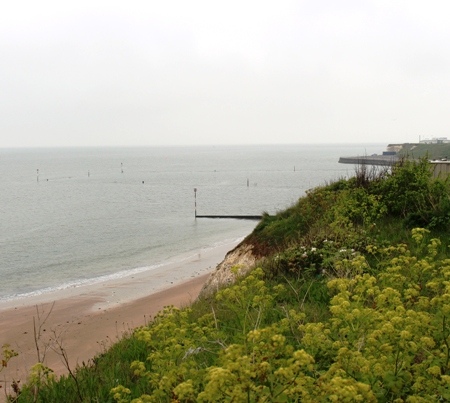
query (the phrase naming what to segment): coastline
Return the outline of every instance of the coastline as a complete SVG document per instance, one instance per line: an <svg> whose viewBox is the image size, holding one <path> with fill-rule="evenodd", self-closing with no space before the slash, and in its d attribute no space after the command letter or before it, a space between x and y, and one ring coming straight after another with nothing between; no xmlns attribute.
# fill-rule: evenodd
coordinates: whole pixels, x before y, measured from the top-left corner
<svg viewBox="0 0 450 403"><path fill-rule="evenodd" d="M233 240L226 240L217 245L200 248L179 254L155 265L119 272L115 275L108 275L104 277L94 278L85 282L36 293L20 295L16 298L0 300L0 311L13 308L50 302L64 298L95 294L101 295L101 300L95 308L100 309L109 308L113 306L149 295L149 291L154 293L195 277L212 271L219 262L217 256L223 257L245 238L241 237Z"/></svg>
<svg viewBox="0 0 450 403"><path fill-rule="evenodd" d="M71 369L88 361L115 342L132 329L147 324L164 306L173 305L179 307L187 306L194 301L211 272L241 240L235 240L214 248L198 250L194 253L187 254L176 262L169 262L156 269L135 274L103 283L82 286L28 298L3 302L0 306L0 345L7 343L20 355L11 360L0 376L2 381L20 380L25 383L30 368L37 360L33 321L42 322L48 316L40 331L42 344L50 345L56 339L61 341L67 353ZM58 375L66 374L67 370L58 354L48 349L44 363Z"/></svg>

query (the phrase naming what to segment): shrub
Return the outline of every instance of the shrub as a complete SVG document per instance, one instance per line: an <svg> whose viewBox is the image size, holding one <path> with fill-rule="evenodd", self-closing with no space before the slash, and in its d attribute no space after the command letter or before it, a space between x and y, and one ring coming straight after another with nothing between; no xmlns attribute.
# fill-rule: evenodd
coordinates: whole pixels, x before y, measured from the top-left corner
<svg viewBox="0 0 450 403"><path fill-rule="evenodd" d="M386 176L385 180L373 182L370 188L371 192L382 197L387 208L389 214L398 215L405 217L410 213L422 213L429 210L436 210L443 200L448 200L448 184L440 179L432 179L432 172L429 161L424 158L417 161L404 159L397 165L393 167L392 172Z"/></svg>

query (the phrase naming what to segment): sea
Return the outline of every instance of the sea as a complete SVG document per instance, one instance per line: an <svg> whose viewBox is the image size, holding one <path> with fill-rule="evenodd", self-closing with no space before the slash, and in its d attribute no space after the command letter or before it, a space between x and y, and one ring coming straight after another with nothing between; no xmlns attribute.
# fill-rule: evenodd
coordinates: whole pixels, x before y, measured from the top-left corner
<svg viewBox="0 0 450 403"><path fill-rule="evenodd" d="M199 215L259 215L264 212L275 214L294 204L309 189L355 175L355 166L337 163L340 156L381 154L386 144L351 144L297 145L263 145L117 148L30 148L0 149L0 302L23 299L59 290L120 278L139 272L147 272L205 249L211 250L231 241L240 241L253 230L258 222L249 220L195 218L195 212Z"/></svg>

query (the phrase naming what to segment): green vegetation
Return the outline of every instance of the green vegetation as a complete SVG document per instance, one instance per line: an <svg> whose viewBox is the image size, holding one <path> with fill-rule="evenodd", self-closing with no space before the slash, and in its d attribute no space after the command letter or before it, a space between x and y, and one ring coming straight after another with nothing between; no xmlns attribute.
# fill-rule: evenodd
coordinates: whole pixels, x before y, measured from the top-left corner
<svg viewBox="0 0 450 403"><path fill-rule="evenodd" d="M446 180L432 179L428 162L404 160L391 170L376 171L360 166L354 177L314 189L290 208L274 216L265 215L254 231L244 242L252 244L261 261L260 267L213 295L199 299L188 309L165 308L148 326L140 327L72 375L56 380L42 368L35 369L29 383L10 398L15 402L187 402L418 402L450 401L450 260L448 256L450 213L450 187Z"/></svg>
<svg viewBox="0 0 450 403"><path fill-rule="evenodd" d="M450 158L450 143L430 144L413 144L407 143L402 145L402 149L400 153L403 156L409 156L415 158L420 158L427 157L433 159Z"/></svg>

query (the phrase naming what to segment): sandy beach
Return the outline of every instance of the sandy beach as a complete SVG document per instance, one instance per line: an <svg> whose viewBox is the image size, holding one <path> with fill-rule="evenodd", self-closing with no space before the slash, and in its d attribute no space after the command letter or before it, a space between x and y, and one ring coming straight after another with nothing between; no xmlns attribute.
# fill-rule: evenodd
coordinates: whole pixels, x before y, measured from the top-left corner
<svg viewBox="0 0 450 403"><path fill-rule="evenodd" d="M128 277L91 285L63 290L30 298L5 302L0 305L0 345L8 343L18 354L0 374L1 385L7 386L11 380L26 380L30 367L38 361L35 339L35 326L38 330L40 355L45 354L44 364L53 369L57 375L66 374L67 370L59 354L55 353L50 347L61 343L68 356L69 364L72 369L83 362L87 362L132 329L147 324L164 306L173 305L179 307L187 306L194 301L211 271L222 261L228 251L234 248L238 242L234 241L209 250L199 250L167 263L154 270L134 274ZM2 388L0 400L5 396Z"/></svg>

